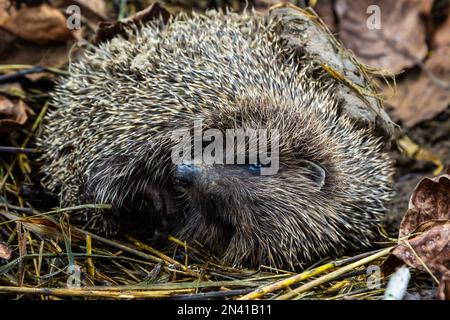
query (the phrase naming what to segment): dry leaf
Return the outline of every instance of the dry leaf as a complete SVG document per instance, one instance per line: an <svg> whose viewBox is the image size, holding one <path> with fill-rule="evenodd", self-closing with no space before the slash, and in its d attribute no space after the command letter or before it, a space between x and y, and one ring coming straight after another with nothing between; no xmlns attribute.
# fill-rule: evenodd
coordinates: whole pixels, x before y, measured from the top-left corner
<svg viewBox="0 0 450 320"><path fill-rule="evenodd" d="M396 73L415 65L425 57L427 49L424 24L420 17L422 6L421 2L417 0L364 0L360 1L346 0L337 0L335 7L340 23L340 36L346 47L353 51L361 60L367 64ZM367 12L368 8L374 5L380 7L380 28L371 28L374 15L372 11Z"/></svg>
<svg viewBox="0 0 450 320"><path fill-rule="evenodd" d="M105 0L52 0L52 5L57 8L65 12L69 6L75 5L80 8L80 12L83 18L82 23L87 26L92 30L96 30L96 25L102 21L109 20L109 13L114 13L109 11L107 4L109 2Z"/></svg>
<svg viewBox="0 0 450 320"><path fill-rule="evenodd" d="M12 251L6 244L0 243L0 259L9 260L11 258L12 252Z"/></svg>
<svg viewBox="0 0 450 320"><path fill-rule="evenodd" d="M337 23L335 18L333 5L333 1L331 0L322 0L317 2L317 3L313 8L321 18L323 21L333 34L337 33L338 31Z"/></svg>
<svg viewBox="0 0 450 320"><path fill-rule="evenodd" d="M424 223L431 220L446 220L450 221L450 174L444 174L434 178L425 178L420 181L416 187L410 199L409 207L400 225L399 236L401 238L416 231Z"/></svg>
<svg viewBox="0 0 450 320"><path fill-rule="evenodd" d="M9 15L10 9L12 6L11 2L8 0L0 0L0 23Z"/></svg>
<svg viewBox="0 0 450 320"><path fill-rule="evenodd" d="M429 15L431 12L433 7L434 1L435 0L421 0L419 1L421 6L420 7L420 13L423 15Z"/></svg>
<svg viewBox="0 0 450 320"><path fill-rule="evenodd" d="M64 42L74 39L74 34L67 28L65 16L57 9L47 4L43 4L39 6L31 7L23 5L18 11L12 8L6 16L0 16L0 27L25 40L40 44L44 44L58 42Z"/></svg>
<svg viewBox="0 0 450 320"><path fill-rule="evenodd" d="M88 14L84 11L86 10L95 15L100 19L103 20L107 20L108 18L108 9L106 3L106 1L102 0L76 0L75 2L82 7L83 14L86 15Z"/></svg>
<svg viewBox="0 0 450 320"><path fill-rule="evenodd" d="M19 64L38 65L46 67L51 67L60 68L65 65L66 65L69 59L69 52L72 59L81 51L77 46L71 50L73 44L68 43L45 45L39 45L21 40L21 41L12 46L4 54L0 56L0 64Z"/></svg>
<svg viewBox="0 0 450 320"><path fill-rule="evenodd" d="M425 70L421 70L418 75L412 74L408 77L404 79L398 85L395 94L392 89L386 88L385 93L387 99L386 104L393 108L392 116L395 121L402 121L403 125L409 128L421 122L432 119L437 115L447 109L450 102L450 46L437 48L425 63Z"/></svg>
<svg viewBox="0 0 450 320"><path fill-rule="evenodd" d="M18 127L25 124L27 120L29 115L33 113L32 109L27 106L22 100L12 101L3 96L0 95L0 135L4 135L8 134L13 131Z"/></svg>
<svg viewBox="0 0 450 320"><path fill-rule="evenodd" d="M447 264L450 263L450 221L440 224L436 224L414 238L407 240L415 252L411 252L409 246L402 242L391 253L403 261L403 262L412 267L423 271L427 271L424 264L433 272L443 273L447 271Z"/></svg>
<svg viewBox="0 0 450 320"><path fill-rule="evenodd" d="M450 46L450 12L449 12L446 20L439 26L435 32L433 39L433 43L434 47L449 46Z"/></svg>
<svg viewBox="0 0 450 320"><path fill-rule="evenodd" d="M407 212L400 225L399 238L399 243L390 256L383 265L384 272L391 271L402 262L412 267L425 272L432 272L434 276L441 275L441 279L438 292L438 298L442 299L446 298L450 298L449 291L450 257L450 166L446 174L433 178L426 178L419 182L412 194ZM407 236L412 236L407 239Z"/></svg>
<svg viewBox="0 0 450 320"><path fill-rule="evenodd" d="M9 32L5 30L1 29L0 30L0 40L1 38L0 45L0 55L8 49L9 49L11 45L14 42L15 38L16 37Z"/></svg>

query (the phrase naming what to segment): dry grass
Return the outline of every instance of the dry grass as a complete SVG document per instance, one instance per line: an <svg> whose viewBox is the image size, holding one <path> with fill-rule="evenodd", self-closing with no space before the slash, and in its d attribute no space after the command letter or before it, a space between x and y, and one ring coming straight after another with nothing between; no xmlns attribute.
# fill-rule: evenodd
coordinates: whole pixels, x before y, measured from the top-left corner
<svg viewBox="0 0 450 320"><path fill-rule="evenodd" d="M27 295L40 299L53 299L57 297L127 299L156 298L178 298L201 299L207 298L274 299L293 299L307 296L311 298L332 299L338 296L349 298L367 288L365 266L372 264L378 264L388 255L391 248L383 249L356 257L327 262L297 274L263 267L259 270L237 269L221 265L217 259L207 253L198 244L193 248L173 237L169 238L176 245L172 253L164 253L134 239L124 243L104 238L69 225L67 213L56 213L49 215L30 209L27 214L17 212L8 206L0 210L0 227L3 235L8 235L7 245L13 250L13 257L0 265L0 294L10 297ZM379 298L384 290L364 290L365 298ZM76 266L79 271L79 280L70 271L70 266Z"/></svg>

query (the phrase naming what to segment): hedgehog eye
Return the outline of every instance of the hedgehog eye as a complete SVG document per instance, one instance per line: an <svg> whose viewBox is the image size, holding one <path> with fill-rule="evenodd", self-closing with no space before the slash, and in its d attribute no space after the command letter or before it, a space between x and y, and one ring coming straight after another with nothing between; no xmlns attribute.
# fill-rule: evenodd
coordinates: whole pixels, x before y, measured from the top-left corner
<svg viewBox="0 0 450 320"><path fill-rule="evenodd" d="M251 173L256 174L260 174L262 168L267 167L271 165L270 162L267 164L263 164L258 161L258 162L251 164L249 164L248 169Z"/></svg>
<svg viewBox="0 0 450 320"><path fill-rule="evenodd" d="M256 163L250 164L248 167L249 171L256 174L259 174L261 170L262 166L262 164L258 162Z"/></svg>

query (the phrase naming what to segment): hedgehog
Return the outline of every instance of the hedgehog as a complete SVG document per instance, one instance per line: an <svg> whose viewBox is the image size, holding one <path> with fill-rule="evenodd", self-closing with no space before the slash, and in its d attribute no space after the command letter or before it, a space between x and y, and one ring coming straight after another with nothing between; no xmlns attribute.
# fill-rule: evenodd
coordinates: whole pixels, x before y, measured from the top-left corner
<svg viewBox="0 0 450 320"><path fill-rule="evenodd" d="M125 33L87 49L80 60L70 65L70 74L57 85L52 95L52 102L37 143L44 152L42 159L42 183L48 192L59 199L61 206L92 204L109 204L112 209L92 209L85 212L86 226L114 236L123 232L152 235L159 226L169 221L180 239L199 242L229 265L263 265L290 267L305 266L325 257L337 256L369 247L375 238L386 205L391 197L392 163L383 147L383 142L371 128L358 126L340 110L341 101L336 94L337 82L314 61L298 54L284 43L276 29L278 18L248 10L243 13L209 11L205 14L178 15L165 22L159 19L128 28ZM273 174L260 173L271 164L248 156L250 140L244 139L244 163L173 160L173 150L181 145L173 134L182 127L192 134L195 121L201 121L203 132L213 130L224 135L227 130L265 130L272 133L267 141L277 141L277 149L269 150L272 159L277 159L277 171ZM209 145L201 140L200 149L204 151ZM196 143L195 138L189 135L186 141ZM229 151L215 150L219 156Z"/></svg>

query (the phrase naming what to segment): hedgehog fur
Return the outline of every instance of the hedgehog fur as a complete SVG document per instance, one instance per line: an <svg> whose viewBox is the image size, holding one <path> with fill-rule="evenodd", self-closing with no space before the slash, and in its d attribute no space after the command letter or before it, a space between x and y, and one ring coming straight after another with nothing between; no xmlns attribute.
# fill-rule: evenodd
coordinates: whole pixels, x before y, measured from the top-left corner
<svg viewBox="0 0 450 320"><path fill-rule="evenodd" d="M294 267L299 264L308 264L326 256L335 256L369 246L376 234L376 230L391 194L392 164L382 149L382 143L370 128L358 128L340 112L340 101L335 95L336 81L324 72L316 63L297 54L283 43L276 31L277 19L250 11L242 14L209 11L206 15L178 16L165 23L159 20L129 29L126 34L88 49L81 60L70 65L70 75L59 84L53 94L52 107L45 120L38 144L45 152L42 161L43 185L66 206L88 203L112 204L113 210L93 210L87 213L88 220L99 229L115 232L126 224L132 230L140 228L151 230L154 222L166 217L174 217L179 235L183 240L198 240L222 257L225 262L236 265L247 263ZM245 165L211 165L202 167L203 176L188 186L179 183L175 176L176 167L171 160L171 151L174 145L170 132L181 127L192 128L194 120L202 120L205 129L214 128L223 131L230 128L277 129L280 134L280 168L277 174L270 176L252 175ZM323 169L325 180L321 185L312 176L311 167L304 163L313 163Z"/></svg>

